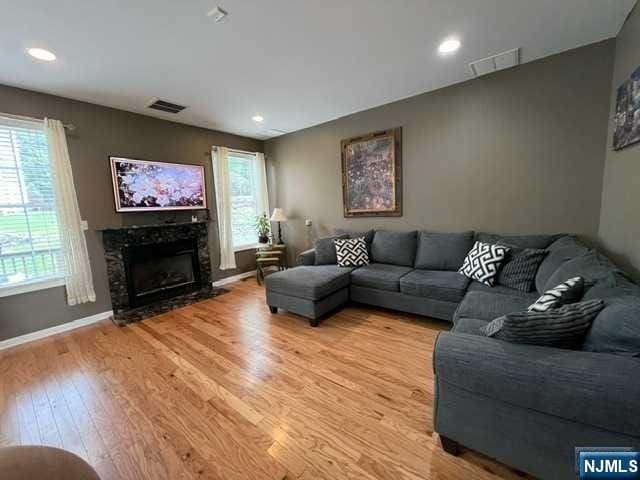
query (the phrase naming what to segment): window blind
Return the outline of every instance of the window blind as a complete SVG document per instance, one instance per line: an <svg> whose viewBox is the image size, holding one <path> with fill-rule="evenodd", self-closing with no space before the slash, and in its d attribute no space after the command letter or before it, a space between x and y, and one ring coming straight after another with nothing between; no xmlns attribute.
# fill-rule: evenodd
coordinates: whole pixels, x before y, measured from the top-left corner
<svg viewBox="0 0 640 480"><path fill-rule="evenodd" d="M0 287L44 279L61 277L63 273L63 265L60 248L60 235L55 207L55 202L47 143L42 127L39 123L0 118Z"/></svg>
<svg viewBox="0 0 640 480"><path fill-rule="evenodd" d="M229 156L230 188L232 213L231 217L232 225L233 243L234 247L253 245L257 243L257 235L255 227L256 216L264 212L258 212L258 194L255 155L244 154L230 151Z"/></svg>

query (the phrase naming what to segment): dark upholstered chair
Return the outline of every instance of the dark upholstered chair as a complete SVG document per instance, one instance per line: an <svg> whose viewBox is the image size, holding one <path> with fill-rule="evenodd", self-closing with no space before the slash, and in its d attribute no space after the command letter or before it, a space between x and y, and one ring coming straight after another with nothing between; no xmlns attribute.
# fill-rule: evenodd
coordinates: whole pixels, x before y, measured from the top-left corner
<svg viewBox="0 0 640 480"><path fill-rule="evenodd" d="M61 449L44 446L11 446L0 449L0 477L4 480L33 480L37 479L58 480L100 480L100 478L92 467L81 458L74 454Z"/></svg>

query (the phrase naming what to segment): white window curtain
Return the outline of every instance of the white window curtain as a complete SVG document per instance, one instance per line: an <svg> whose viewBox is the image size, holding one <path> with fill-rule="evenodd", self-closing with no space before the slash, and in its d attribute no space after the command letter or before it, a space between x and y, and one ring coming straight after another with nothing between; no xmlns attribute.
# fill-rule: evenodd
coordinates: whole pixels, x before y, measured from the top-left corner
<svg viewBox="0 0 640 480"><path fill-rule="evenodd" d="M96 299L85 236L81 224L81 218L74 185L71 166L65 132L63 125L59 120L44 119L44 128L48 143L56 207L61 235L62 251L65 267L65 282L68 305L73 305L92 302Z"/></svg>
<svg viewBox="0 0 640 480"><path fill-rule="evenodd" d="M256 160L255 164L256 166L256 175L258 191L257 200L258 198L258 204L257 208L258 212L264 212L268 217L270 214L267 183L266 166L265 157L263 153L258 152L255 154Z"/></svg>
<svg viewBox="0 0 640 480"><path fill-rule="evenodd" d="M229 171L228 149L224 147L212 147L212 157L217 213L217 220L219 236L220 252L220 270L236 269L235 255L233 245L231 210L231 197Z"/></svg>

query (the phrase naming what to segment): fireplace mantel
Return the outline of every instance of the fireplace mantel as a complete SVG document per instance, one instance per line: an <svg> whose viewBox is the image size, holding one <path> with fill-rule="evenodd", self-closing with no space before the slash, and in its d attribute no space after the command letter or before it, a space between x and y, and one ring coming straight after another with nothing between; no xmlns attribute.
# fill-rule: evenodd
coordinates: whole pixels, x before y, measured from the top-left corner
<svg viewBox="0 0 640 480"><path fill-rule="evenodd" d="M164 228L177 227L190 225L207 224L211 221L199 220L195 222L188 221L190 222L164 223L131 225L109 226L97 228L96 230L103 232L129 230L149 229L156 228Z"/></svg>

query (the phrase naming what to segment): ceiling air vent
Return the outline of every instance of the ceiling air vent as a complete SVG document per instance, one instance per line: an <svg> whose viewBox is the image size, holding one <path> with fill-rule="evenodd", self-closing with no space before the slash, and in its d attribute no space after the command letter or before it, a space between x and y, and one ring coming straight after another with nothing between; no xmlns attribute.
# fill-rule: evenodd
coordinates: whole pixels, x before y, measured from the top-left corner
<svg viewBox="0 0 640 480"><path fill-rule="evenodd" d="M470 63L469 66L474 76L478 77L501 70L509 68L520 64L520 49L518 48L504 52L482 59Z"/></svg>
<svg viewBox="0 0 640 480"><path fill-rule="evenodd" d="M282 135L288 133L287 131L279 129L271 128L272 129L268 129L267 133L271 135L276 136Z"/></svg>
<svg viewBox="0 0 640 480"><path fill-rule="evenodd" d="M186 108L186 106L179 105L174 103L163 100L158 99L154 99L148 106L148 108L176 114L180 112Z"/></svg>

